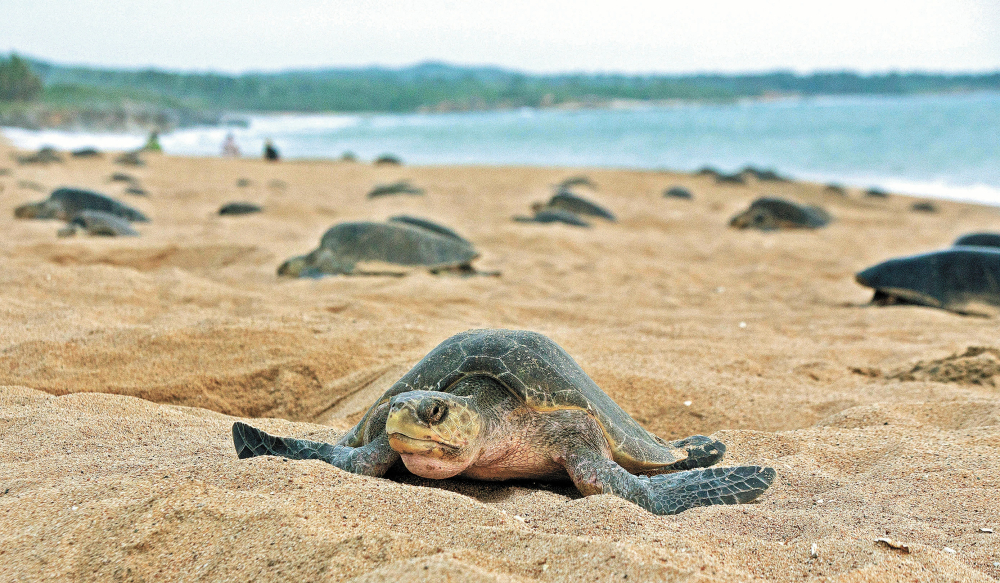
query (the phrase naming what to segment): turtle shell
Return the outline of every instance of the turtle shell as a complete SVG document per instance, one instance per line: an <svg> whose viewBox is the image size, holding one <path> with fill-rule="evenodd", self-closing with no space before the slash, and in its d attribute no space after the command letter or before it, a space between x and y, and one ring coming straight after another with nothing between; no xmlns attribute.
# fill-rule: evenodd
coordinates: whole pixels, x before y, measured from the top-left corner
<svg viewBox="0 0 1000 583"><path fill-rule="evenodd" d="M433 269L464 265L479 255L468 242L411 224L400 222L381 223L371 222L348 222L339 224L329 229L321 238L320 248L330 253L341 263L350 264L367 261L375 261L408 266L426 266Z"/></svg>
<svg viewBox="0 0 1000 583"><path fill-rule="evenodd" d="M685 459L688 454L684 449L676 448L644 429L607 395L562 348L544 335L529 331L490 329L463 332L442 342L383 394L357 426L341 440L340 444L358 447L365 439L368 419L376 408L396 395L413 390L448 392L462 379L472 376L489 376L536 411L545 412L573 409L584 411L599 423L607 439L615 461L632 473L649 472Z"/></svg>

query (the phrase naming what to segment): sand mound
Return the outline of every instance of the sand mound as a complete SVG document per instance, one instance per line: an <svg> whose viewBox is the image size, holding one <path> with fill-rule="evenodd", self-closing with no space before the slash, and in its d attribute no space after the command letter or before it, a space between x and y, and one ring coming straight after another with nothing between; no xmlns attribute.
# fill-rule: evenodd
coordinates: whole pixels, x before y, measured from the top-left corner
<svg viewBox="0 0 1000 583"><path fill-rule="evenodd" d="M946 358L927 361L919 361L910 368L893 373L888 378L904 381L925 381L989 386L996 387L1000 372L1000 350L989 347L969 347L964 353L952 355Z"/></svg>

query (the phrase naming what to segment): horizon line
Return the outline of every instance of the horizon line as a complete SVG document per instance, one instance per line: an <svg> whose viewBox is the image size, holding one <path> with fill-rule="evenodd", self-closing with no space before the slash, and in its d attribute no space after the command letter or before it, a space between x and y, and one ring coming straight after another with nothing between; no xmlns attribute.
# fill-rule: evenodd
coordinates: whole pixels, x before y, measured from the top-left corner
<svg viewBox="0 0 1000 583"><path fill-rule="evenodd" d="M832 74L852 74L863 77L871 77L895 75L972 76L986 76L1000 74L1000 67L989 69L942 70L893 68L868 71L849 68L819 68L801 71L791 67L779 67L733 71L715 70L694 70L681 72L606 70L571 70L540 72L491 63L475 64L458 63L439 59L428 59L405 64L380 64L293 66L277 69L256 69L250 68L238 71L208 68L201 69L197 68L188 69L157 65L107 65L87 63L70 63L38 57L11 49L6 52L7 57L15 55L28 60L52 66L70 68L142 72L147 71L177 74L235 76L290 74L299 73L314 73L328 71L348 71L379 70L399 72L424 66L434 65L460 69L491 69L510 74L540 77L572 76L576 75L595 76L663 77L732 76L759 76L775 74L789 74L802 77Z"/></svg>

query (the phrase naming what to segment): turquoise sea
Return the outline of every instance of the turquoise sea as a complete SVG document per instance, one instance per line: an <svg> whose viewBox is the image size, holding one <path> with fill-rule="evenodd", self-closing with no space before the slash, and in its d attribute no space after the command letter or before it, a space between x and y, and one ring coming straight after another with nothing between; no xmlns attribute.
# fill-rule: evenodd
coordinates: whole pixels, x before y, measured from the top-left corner
<svg viewBox="0 0 1000 583"><path fill-rule="evenodd" d="M233 132L244 155L259 155L265 138L272 138L286 158L338 158L347 150L364 160L390 152L410 164L461 164L612 167L690 171L709 165L732 172L748 164L775 170L790 177L862 187L877 186L896 192L1000 204L1000 92L892 97L824 97L718 104L687 104L575 110L537 109L443 114L247 115L249 126L187 128L162 136L161 143L167 153L200 156L217 156L226 133ZM63 149L90 146L106 149L126 149L140 146L146 137L138 134L98 134L1 128L4 135L23 149L51 145Z"/></svg>

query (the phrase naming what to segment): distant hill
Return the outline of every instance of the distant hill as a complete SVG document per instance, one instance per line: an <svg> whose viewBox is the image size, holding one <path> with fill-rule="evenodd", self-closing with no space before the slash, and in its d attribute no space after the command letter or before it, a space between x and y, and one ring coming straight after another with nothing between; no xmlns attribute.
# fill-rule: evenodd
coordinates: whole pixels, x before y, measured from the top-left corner
<svg viewBox="0 0 1000 583"><path fill-rule="evenodd" d="M520 107L543 107L577 105L601 106L616 100L664 101L669 100L726 101L743 98L790 95L898 94L987 90L1000 90L1000 72L981 74L941 74L919 73L863 75L851 72L828 72L803 75L783 71L749 74L639 75L613 74L530 74L497 67L465 67L432 61L402 68L369 67L324 69L232 75L213 73L182 73L155 69L123 70L59 65L29 58L30 66L45 83L40 104L49 109L113 108L170 110L173 118L201 123L208 118L191 112L252 111L341 112L397 112L474 110Z"/></svg>

